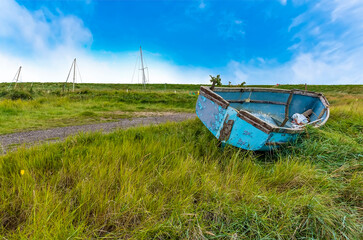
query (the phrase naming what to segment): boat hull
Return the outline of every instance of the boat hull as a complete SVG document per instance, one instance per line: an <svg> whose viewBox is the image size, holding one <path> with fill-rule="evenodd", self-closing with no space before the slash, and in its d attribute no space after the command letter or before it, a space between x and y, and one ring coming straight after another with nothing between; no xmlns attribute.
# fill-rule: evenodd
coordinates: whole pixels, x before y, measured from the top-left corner
<svg viewBox="0 0 363 240"><path fill-rule="evenodd" d="M280 92L275 89L271 91L256 89L245 90L240 88L233 92L231 88L220 89L219 87L216 91L212 91L207 87L201 87L196 106L196 113L198 117L214 136L223 143L248 150L261 151L268 151L295 140L304 129L303 127L294 129L275 125L279 117L281 126L285 119L280 118L291 115L289 108L296 108L294 104L299 103L300 99L299 90L292 90L289 92ZM329 115L329 110L327 102L325 98L320 101L320 95L309 96L315 101L317 97L322 104L324 110L320 110L321 106L314 102L315 110L322 111L320 120L315 122L317 126L324 124ZM228 101L224 98L231 98L237 92L242 97L242 92L247 93L248 98L241 98ZM264 114L253 110L253 108L260 109L261 107L275 111ZM270 101L272 95L276 98L285 98L284 94L288 95L285 103L277 101ZM230 106L238 101L242 103L240 108L236 105ZM261 100L268 95L270 95L269 100ZM251 98L252 92L256 93L254 99ZM306 104L306 107L301 109L309 108L311 104ZM284 106L276 107L277 103ZM279 93L274 95L270 93ZM305 94L300 96L306 97ZM292 110L297 112L297 109Z"/></svg>

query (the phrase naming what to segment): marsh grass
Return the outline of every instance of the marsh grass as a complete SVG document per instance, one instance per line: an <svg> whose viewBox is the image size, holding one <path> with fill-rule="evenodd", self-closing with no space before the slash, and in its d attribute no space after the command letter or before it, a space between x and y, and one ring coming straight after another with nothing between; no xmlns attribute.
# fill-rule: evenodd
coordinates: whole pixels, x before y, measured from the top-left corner
<svg viewBox="0 0 363 240"><path fill-rule="evenodd" d="M183 112L194 112L197 95L200 85L166 84L148 84L145 90L142 84L77 84L75 92L69 91L67 86L63 92L64 83L20 83L16 89L9 88L9 83L0 83L0 134L22 131L74 125L112 121L122 118L132 117L134 112L164 112L168 111ZM308 87L309 90L323 92L332 100L334 104L342 104L347 108L351 102L354 106L354 101L358 101L362 106L363 96L362 98L363 85L345 85L335 86L313 85ZM278 86L258 86L261 87L273 87L291 89L304 89L304 85L280 85ZM355 108L350 112L358 112ZM340 102L341 98L345 99Z"/></svg>
<svg viewBox="0 0 363 240"><path fill-rule="evenodd" d="M360 212L362 201L362 183L361 148L345 143L338 143L323 133L331 129L312 130L308 138L304 137L289 147L270 153L256 153L228 147L222 151L213 137L197 119L178 124L171 123L158 126L134 128L105 135L100 133L84 134L69 138L64 142L39 146L28 149L23 148L0 158L0 207L1 219L0 232L4 237L12 239L27 238L41 239L92 238L149 238L164 239L187 238L194 239L211 238L294 239L358 239L361 233ZM336 153L330 149L339 147Z"/></svg>
<svg viewBox="0 0 363 240"><path fill-rule="evenodd" d="M327 94L331 104L331 117L325 126L318 129L310 128L296 142L273 152L252 152L228 147L221 151L216 140L198 119L156 126L133 128L108 134L95 133L81 134L68 138L63 142L42 145L29 148L24 147L0 157L0 237L7 239L90 239L94 238L171 239L360 239L362 235L363 177L363 165L362 130L363 126L362 95L349 88L337 93L332 92ZM132 95L119 96L118 91L88 89L85 93L80 93L56 96L35 96L33 100L14 100L4 99L0 102L1 116L5 120L7 115L13 119L35 109L42 109L31 116L49 114L47 121L68 112L76 115L77 119L92 118L100 112L109 112L122 107L134 112L138 107L171 109L185 101L195 101L195 97L181 91L181 99L168 105L162 100L176 93L155 91L145 92L135 91ZM76 112L72 112L75 105L79 108ZM186 110L193 108L187 104Z"/></svg>

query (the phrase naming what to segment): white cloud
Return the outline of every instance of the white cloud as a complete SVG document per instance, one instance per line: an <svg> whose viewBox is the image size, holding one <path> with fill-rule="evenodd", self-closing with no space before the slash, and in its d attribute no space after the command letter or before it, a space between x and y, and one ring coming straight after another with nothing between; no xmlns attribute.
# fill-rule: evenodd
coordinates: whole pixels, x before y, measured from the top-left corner
<svg viewBox="0 0 363 240"><path fill-rule="evenodd" d="M354 18L363 19L362 10L363 12L363 6L362 1L358 0L334 0L334 6L333 10L331 14L331 17L333 21L339 20L348 21L353 21ZM363 23L361 22L359 22L355 24L360 27L363 27ZM330 2L325 0L323 4L329 4ZM353 19L350 17L353 16Z"/></svg>
<svg viewBox="0 0 363 240"><path fill-rule="evenodd" d="M209 75L221 74L223 83L230 81L235 84L245 81L249 84L272 84L281 83L296 84L300 83L317 84L363 84L363 14L363 2L351 0L339 1L321 0L304 13L293 20L288 31L295 31L295 38L300 40L288 48L295 54L290 61L280 64L272 59L255 58L248 61L239 61L231 60L227 66L217 69L176 65L172 62L165 61L162 54L145 52L145 57L149 64L150 77L151 83L209 83ZM32 12L21 6L13 0L0 0L0 55L0 81L11 81L19 65L23 66L22 79L29 82L36 81L64 82L73 58L77 57L79 67L84 82L113 83L131 83L134 66L138 52L122 53L98 52L90 52L89 47L92 43L92 34L84 25L81 19L74 16L55 15L44 9ZM220 34L228 38L242 37L244 33L243 28L243 21L227 14L219 26ZM311 39L315 39L315 44L311 47Z"/></svg>
<svg viewBox="0 0 363 240"><path fill-rule="evenodd" d="M12 0L2 0L0 3L0 9L2 9L0 16L0 39L11 46L16 46L25 51L36 52L37 54L49 51L52 47L57 46L79 47L85 45L90 45L92 42L92 35L88 29L83 26L83 23L80 19L73 16L56 16L47 11L40 11L30 12L25 7L21 6Z"/></svg>
<svg viewBox="0 0 363 240"><path fill-rule="evenodd" d="M76 57L83 81L95 83L131 83L133 71L138 52L128 53L92 52L87 48L92 44L92 34L84 25L81 19L74 16L55 15L44 9L32 12L12 0L0 0L0 7L1 11L0 18L0 61L0 81L11 81L19 66L23 66L22 73L22 80L29 82L37 81L62 82L66 79L72 60ZM160 54L144 52L149 64L150 78L150 83L207 83L212 70L195 67L178 66L170 62L165 61Z"/></svg>
<svg viewBox="0 0 363 240"><path fill-rule="evenodd" d="M363 74L361 61L355 57L344 60L331 63L315 57L309 53L302 54L298 55L292 60L284 64L277 65L267 62L265 63L261 62L261 64L257 66L254 64L241 62L231 61L227 68L228 74L226 76L227 81L230 81L235 84L245 81L249 84L293 84L362 84Z"/></svg>
<svg viewBox="0 0 363 240"><path fill-rule="evenodd" d="M229 67L230 74L229 78L236 76L242 72L247 84L273 84L277 83L296 84L308 83L309 84L363 84L363 13L363 2L355 0L322 0L311 5L310 9L293 19L288 32L296 31L294 38L300 41L287 48L294 53L292 59L285 63L279 64L269 61L264 62L253 59L248 62L239 62L232 61Z"/></svg>
<svg viewBox="0 0 363 240"><path fill-rule="evenodd" d="M114 54L106 53L106 57L98 57L88 53L87 51L74 50L74 51L58 49L53 52L49 52L49 55L45 58L40 58L32 59L15 57L0 53L0 62L1 82L11 81L19 66L23 66L22 73L22 80L25 82L61 82L65 81L72 62L75 56L77 57L77 62L82 78L83 82L93 83L141 83L141 77L139 82L137 76L140 73L137 69L133 80L134 68L138 52ZM149 64L150 83L208 83L209 75L214 71L207 69L195 67L178 66L172 63L165 61L159 57L153 57L151 53L146 52L145 55Z"/></svg>
<svg viewBox="0 0 363 240"><path fill-rule="evenodd" d="M287 4L287 0L279 0L282 5L286 5Z"/></svg>

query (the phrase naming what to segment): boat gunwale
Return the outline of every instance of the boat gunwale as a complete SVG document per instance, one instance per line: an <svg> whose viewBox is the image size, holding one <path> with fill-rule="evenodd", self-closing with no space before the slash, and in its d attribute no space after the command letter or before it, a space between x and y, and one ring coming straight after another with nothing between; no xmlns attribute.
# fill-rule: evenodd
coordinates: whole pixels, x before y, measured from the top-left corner
<svg viewBox="0 0 363 240"><path fill-rule="evenodd" d="M249 87L215 87L213 91L213 92L217 91L224 92L269 92L286 93L290 94L291 93L300 95L313 97L320 98L321 101L325 107L329 106L330 105L323 93L297 89L290 89L292 90L284 89L269 88ZM201 86L201 88L206 88L210 90L208 86Z"/></svg>
<svg viewBox="0 0 363 240"><path fill-rule="evenodd" d="M205 97L209 99L209 100L216 101L222 108L227 109L230 104L228 101L227 101L222 97L216 93L214 92L208 87L201 86L200 89L200 94Z"/></svg>
<svg viewBox="0 0 363 240"><path fill-rule="evenodd" d="M314 127L319 127L325 124L328 119L330 115L329 103L325 96L321 93L307 91L295 89L289 90L282 89L260 88L235 88L217 87L212 90L207 86L201 86L200 91L201 95L219 104L222 108L226 109L230 106L230 102L229 102L222 97L213 91L230 92L249 92L253 91L258 92L273 92L295 94L319 98L319 99L325 107L326 115L325 119L322 122L320 118L311 123L315 123ZM255 116L251 113L247 111L243 110L238 111L235 108L231 107L237 112L237 116L243 120L249 123L260 130L268 134L272 132L283 133L301 133L304 129L305 126L293 129L294 128L287 128L278 126L274 126L263 120ZM283 104L287 107L289 104ZM266 101L267 104L270 101Z"/></svg>

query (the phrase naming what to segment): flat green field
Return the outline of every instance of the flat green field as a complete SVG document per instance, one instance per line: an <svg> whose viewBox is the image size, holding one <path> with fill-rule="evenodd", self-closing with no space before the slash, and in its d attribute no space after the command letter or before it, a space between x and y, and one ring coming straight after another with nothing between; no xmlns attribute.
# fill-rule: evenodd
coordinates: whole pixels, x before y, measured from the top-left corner
<svg viewBox="0 0 363 240"><path fill-rule="evenodd" d="M155 126L134 128L107 134L95 133L83 134L69 138L63 142L25 148L0 156L0 237L7 239L86 239L98 238L113 239L304 239L358 239L362 238L363 193L363 86L308 86L309 90L324 92L331 104L331 116L326 125L318 129L310 128L294 143L276 151L264 153L246 151L231 147L220 149L216 140L198 119ZM85 122L106 121L100 118L106 114L119 117L116 111L126 112L125 117L135 112L162 111L193 111L199 85L151 85L144 91L140 85L83 85L74 93L68 92L62 93L60 84L48 85L25 85L17 93L8 91L4 83L0 103L1 133L19 131L23 129L40 128ZM11 121L19 121L27 117L30 122L20 126ZM290 85L278 88L304 88ZM32 124L43 120L39 127ZM18 98L20 93L29 95ZM59 119L53 119L59 111Z"/></svg>
<svg viewBox="0 0 363 240"><path fill-rule="evenodd" d="M199 86L189 85L148 85L147 89L143 89L142 85L78 84L75 92L67 91L67 87L63 93L63 84L51 83L44 84L34 83L33 86L29 83L25 83L19 84L16 90L8 90L9 84L0 84L0 85L0 134L29 130L43 129L54 127L111 121L123 118L133 117L135 112L138 112L137 116L146 115L151 112L179 111L189 112L193 112Z"/></svg>
<svg viewBox="0 0 363 240"><path fill-rule="evenodd" d="M128 117L147 115L151 112L163 112L168 111L181 112L194 112L197 95L200 85L154 84L148 84L145 90L141 84L77 84L74 92L69 88L73 87L69 84L65 86L61 83L18 83L16 90L13 89L14 85L9 85L9 83L0 83L0 134L12 133L21 131L43 129L55 127L112 121L122 118L130 118ZM348 85L335 86L313 85L308 86L309 90L323 92L333 104L348 104L356 100L361 103L362 99L363 85L356 86ZM281 85L277 88L298 89L304 89L304 85ZM346 99L342 102L338 103L337 99ZM258 86L261 87L277 87L275 86Z"/></svg>

